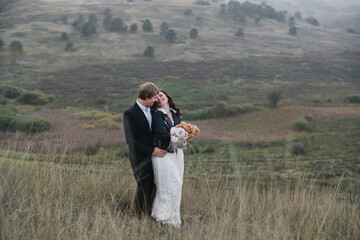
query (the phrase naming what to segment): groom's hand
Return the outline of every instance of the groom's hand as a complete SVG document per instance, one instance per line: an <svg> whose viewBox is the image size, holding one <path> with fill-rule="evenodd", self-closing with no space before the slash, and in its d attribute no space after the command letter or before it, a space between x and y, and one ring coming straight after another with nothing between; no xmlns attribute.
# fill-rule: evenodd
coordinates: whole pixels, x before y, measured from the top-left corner
<svg viewBox="0 0 360 240"><path fill-rule="evenodd" d="M166 155L167 151L163 150L159 148L155 147L154 150L153 154L152 154L153 156L162 158L163 157Z"/></svg>

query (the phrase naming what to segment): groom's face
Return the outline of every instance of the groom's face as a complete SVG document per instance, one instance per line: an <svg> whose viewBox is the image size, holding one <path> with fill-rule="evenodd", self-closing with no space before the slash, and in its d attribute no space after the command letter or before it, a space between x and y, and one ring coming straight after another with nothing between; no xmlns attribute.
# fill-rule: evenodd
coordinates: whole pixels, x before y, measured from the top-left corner
<svg viewBox="0 0 360 240"><path fill-rule="evenodd" d="M153 106L153 104L157 101L158 97L158 94L154 95L152 98L148 98L144 100L145 104L148 106Z"/></svg>

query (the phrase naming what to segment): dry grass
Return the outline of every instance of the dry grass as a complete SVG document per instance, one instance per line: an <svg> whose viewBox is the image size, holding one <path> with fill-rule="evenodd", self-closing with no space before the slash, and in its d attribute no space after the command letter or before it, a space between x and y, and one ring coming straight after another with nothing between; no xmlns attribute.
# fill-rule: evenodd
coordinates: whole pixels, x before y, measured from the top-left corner
<svg viewBox="0 0 360 240"><path fill-rule="evenodd" d="M181 213L183 218L183 226L179 229L161 226L146 219L137 220L131 217L130 205L134 195L134 181L127 158L119 160L123 167L105 168L95 165L71 165L51 162L51 154L47 163L25 157L12 161L11 154L4 157L0 156L0 205L0 239L7 239L210 239L359 239L360 219L359 198L350 198L348 194L339 191L342 182L341 178L329 188L317 188L311 183L305 183L301 178L281 182L271 181L264 185L248 180L250 176L259 176L267 173L259 171L250 171L230 176L218 174L199 177L185 173ZM196 172L203 170L188 162L186 169L191 164Z"/></svg>

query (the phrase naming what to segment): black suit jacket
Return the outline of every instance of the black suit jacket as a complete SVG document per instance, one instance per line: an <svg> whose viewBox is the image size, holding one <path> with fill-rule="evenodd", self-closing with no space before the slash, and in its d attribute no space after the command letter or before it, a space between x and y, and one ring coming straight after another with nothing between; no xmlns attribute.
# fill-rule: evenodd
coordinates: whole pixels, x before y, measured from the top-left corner
<svg viewBox="0 0 360 240"><path fill-rule="evenodd" d="M182 118L176 113L172 111L171 110L174 121L173 125L171 121L167 114L166 114L159 110L158 110L153 113L152 126L152 127L154 134L154 139L153 144L154 146L172 153L173 151L174 150L169 147L170 145L170 129L178 124L180 124Z"/></svg>
<svg viewBox="0 0 360 240"><path fill-rule="evenodd" d="M140 107L136 103L125 112L124 113L123 122L126 141L129 147L129 156L132 167L135 173L136 172L151 162L151 157L154 150L153 143L153 134L150 128L146 117Z"/></svg>

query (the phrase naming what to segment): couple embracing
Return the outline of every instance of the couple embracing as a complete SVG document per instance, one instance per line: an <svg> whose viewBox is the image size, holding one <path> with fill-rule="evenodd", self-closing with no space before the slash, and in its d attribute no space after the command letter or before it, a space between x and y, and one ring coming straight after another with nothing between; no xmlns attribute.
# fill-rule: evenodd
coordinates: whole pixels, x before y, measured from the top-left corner
<svg viewBox="0 0 360 240"><path fill-rule="evenodd" d="M170 129L181 122L181 116L180 109L175 104L170 95L163 90L159 90L157 86L149 81L140 86L138 97L135 104L125 111L123 121L126 140L129 147L129 158L137 185L136 195L134 201L135 212L139 215L151 216L157 221L177 227L181 226L180 211L180 207L184 167L184 157L182 149L175 150L170 147Z"/></svg>

